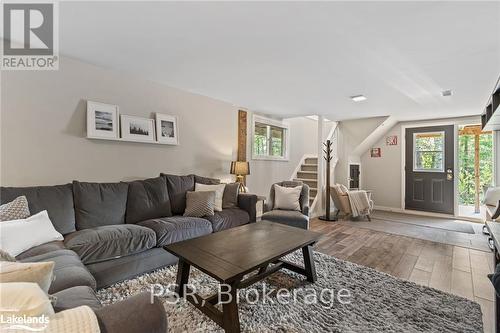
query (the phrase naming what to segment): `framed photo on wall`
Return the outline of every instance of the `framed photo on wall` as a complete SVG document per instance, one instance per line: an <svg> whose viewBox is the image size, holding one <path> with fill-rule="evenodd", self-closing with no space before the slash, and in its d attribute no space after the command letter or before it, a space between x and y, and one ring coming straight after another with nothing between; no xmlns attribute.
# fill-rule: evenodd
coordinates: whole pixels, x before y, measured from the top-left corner
<svg viewBox="0 0 500 333"><path fill-rule="evenodd" d="M92 101L87 101L87 137L96 138L119 138L119 114L117 105L106 104Z"/></svg>
<svg viewBox="0 0 500 333"><path fill-rule="evenodd" d="M381 157L381 148L371 148L371 157L373 158L377 158Z"/></svg>
<svg viewBox="0 0 500 333"><path fill-rule="evenodd" d="M120 116L121 124L121 130L122 138L128 140L142 142L155 142L155 123L154 119L151 119L133 116L122 115Z"/></svg>
<svg viewBox="0 0 500 333"><path fill-rule="evenodd" d="M156 122L157 142L175 145L179 144L178 134L177 117L175 116L157 113L156 114Z"/></svg>

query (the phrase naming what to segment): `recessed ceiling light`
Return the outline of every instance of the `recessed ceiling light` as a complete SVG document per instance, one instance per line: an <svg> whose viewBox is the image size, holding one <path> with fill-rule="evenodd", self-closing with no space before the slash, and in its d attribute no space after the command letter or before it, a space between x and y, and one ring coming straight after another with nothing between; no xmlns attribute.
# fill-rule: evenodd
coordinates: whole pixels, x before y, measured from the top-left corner
<svg viewBox="0 0 500 333"><path fill-rule="evenodd" d="M452 90L446 90L442 91L442 96L447 97L447 96L451 96L452 94Z"/></svg>
<svg viewBox="0 0 500 333"><path fill-rule="evenodd" d="M357 96L352 96L350 97L353 101L358 102L363 101L367 99L364 95L355 95Z"/></svg>

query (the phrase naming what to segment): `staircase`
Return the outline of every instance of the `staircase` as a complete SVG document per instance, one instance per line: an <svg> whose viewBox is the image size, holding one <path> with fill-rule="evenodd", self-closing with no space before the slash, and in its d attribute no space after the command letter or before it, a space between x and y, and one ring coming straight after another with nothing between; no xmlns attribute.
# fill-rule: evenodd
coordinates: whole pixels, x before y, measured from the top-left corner
<svg viewBox="0 0 500 333"><path fill-rule="evenodd" d="M296 173L296 178L293 179L296 181L301 181L306 184L310 187L309 206L311 207L315 198L317 194L317 180L318 176L317 172L318 168L318 157L307 157L302 161L304 162L300 165L300 169Z"/></svg>

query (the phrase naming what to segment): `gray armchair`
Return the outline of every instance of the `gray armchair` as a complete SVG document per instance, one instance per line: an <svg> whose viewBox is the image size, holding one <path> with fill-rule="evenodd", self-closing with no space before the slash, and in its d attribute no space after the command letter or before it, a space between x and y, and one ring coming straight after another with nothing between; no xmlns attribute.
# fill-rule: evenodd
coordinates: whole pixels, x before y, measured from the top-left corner
<svg viewBox="0 0 500 333"><path fill-rule="evenodd" d="M291 187L302 186L302 188L299 200L301 211L293 211L277 209L274 209L275 194L274 183L271 187L269 198L264 207L264 213L261 219L304 229L309 229L309 186L299 181L283 181L275 184L285 187Z"/></svg>

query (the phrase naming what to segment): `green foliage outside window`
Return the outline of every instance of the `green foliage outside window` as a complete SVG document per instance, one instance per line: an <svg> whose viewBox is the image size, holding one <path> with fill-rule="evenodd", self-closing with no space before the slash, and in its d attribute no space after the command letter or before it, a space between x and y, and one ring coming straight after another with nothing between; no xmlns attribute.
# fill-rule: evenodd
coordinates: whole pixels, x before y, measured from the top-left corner
<svg viewBox="0 0 500 333"><path fill-rule="evenodd" d="M254 154L257 155L267 155L268 149L267 151L268 146L267 133L267 126L263 124L257 123L255 125L254 146Z"/></svg>
<svg viewBox="0 0 500 333"><path fill-rule="evenodd" d="M254 136L254 145L253 143L254 150L254 154L260 156L267 156L284 157L285 153L285 147L284 149L285 139L285 133L286 129L261 123L255 123Z"/></svg>
<svg viewBox="0 0 500 333"><path fill-rule="evenodd" d="M474 205L475 201L475 177L474 168L475 150L474 135L459 135L459 205ZM479 160L480 164L479 168L480 172L480 200L482 200L483 194L482 186L488 186L492 184L493 176L493 145L492 134L480 134L480 156Z"/></svg>
<svg viewBox="0 0 500 333"><path fill-rule="evenodd" d="M444 133L423 133L415 135L415 170L424 170L431 171L436 170L443 171L444 167L443 155L444 145Z"/></svg>

